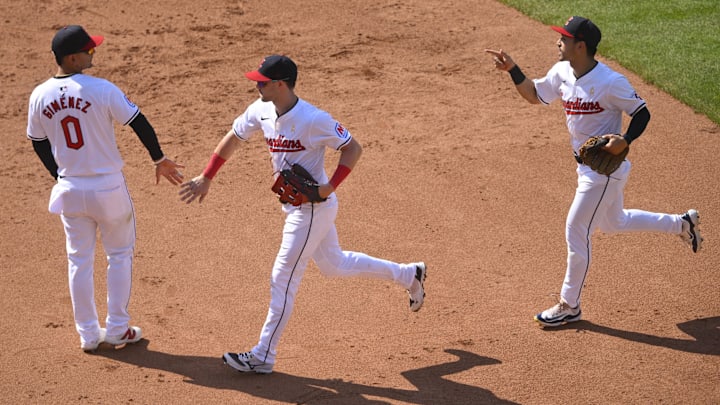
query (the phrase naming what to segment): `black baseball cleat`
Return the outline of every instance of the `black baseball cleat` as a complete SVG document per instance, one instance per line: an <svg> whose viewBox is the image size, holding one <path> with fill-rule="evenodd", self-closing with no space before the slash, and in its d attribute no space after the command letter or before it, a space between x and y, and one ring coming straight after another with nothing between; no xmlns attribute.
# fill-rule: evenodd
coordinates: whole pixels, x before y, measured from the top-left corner
<svg viewBox="0 0 720 405"><path fill-rule="evenodd" d="M261 362L255 358L252 352L246 352L244 353L225 353L222 358L225 364L240 372L252 372L262 374L268 374L272 372L273 364Z"/></svg>
<svg viewBox="0 0 720 405"><path fill-rule="evenodd" d="M700 222L700 217L698 211L693 209L691 209L684 213L681 217L683 221L682 228L682 232L680 235L681 239L692 248L693 252L697 253L700 250L703 239L700 234L699 226Z"/></svg>

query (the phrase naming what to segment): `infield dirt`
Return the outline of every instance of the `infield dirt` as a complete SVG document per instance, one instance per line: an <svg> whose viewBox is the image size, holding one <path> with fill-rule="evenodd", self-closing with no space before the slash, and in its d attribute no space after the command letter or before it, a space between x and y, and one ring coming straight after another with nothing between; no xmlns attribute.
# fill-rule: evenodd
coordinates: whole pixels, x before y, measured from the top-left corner
<svg viewBox="0 0 720 405"><path fill-rule="evenodd" d="M0 154L2 200L0 272L1 338L0 385L3 403L474 404L712 404L720 402L720 260L717 246L720 211L717 151L718 126L600 55L600 59L627 75L653 114L648 130L631 148L633 171L625 192L626 207L673 213L698 208L706 241L701 252L695 255L674 236L649 234L594 235L594 260L583 291L584 321L554 330L539 329L531 317L556 301L565 267L564 221L577 181L561 105L531 106L517 95L508 76L495 70L484 48L504 48L531 78L543 75L556 60L556 32L494 1L377 0L361 1L159 1L138 3L77 0L22 2L1 0L4 102L0 106L3 143ZM91 33L106 37L87 73L109 79L123 89L154 125L166 154L184 165L186 177L198 175L231 123L257 95L254 85L242 76L268 54L285 52L299 64L298 94L337 117L365 147L361 161L339 190L340 210L337 225L342 247L401 262L424 260L428 264L427 299L420 313L409 313L406 292L389 282L361 279L328 279L311 264L302 283L294 314L281 341L275 373L267 376L240 375L221 363L222 352L247 350L256 343L268 306L270 269L281 237L282 216L271 186L271 168L262 138L256 137L223 166L204 204L184 205L167 181L156 186L149 156L129 127L117 127L127 180L135 204L138 236L130 312L146 336L140 343L117 350L104 346L93 356L82 353L72 320L63 229L59 218L46 212L52 181L26 139L27 100L33 88L56 72L49 45L54 32L64 24L81 24ZM104 317L104 256L98 245L96 275L98 310ZM328 154L329 171L336 164L338 155Z"/></svg>

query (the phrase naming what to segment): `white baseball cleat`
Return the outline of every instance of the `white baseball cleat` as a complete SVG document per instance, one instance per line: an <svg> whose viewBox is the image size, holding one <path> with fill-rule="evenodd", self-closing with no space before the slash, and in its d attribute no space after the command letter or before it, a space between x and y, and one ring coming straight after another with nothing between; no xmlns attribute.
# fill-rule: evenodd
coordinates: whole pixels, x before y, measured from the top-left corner
<svg viewBox="0 0 720 405"><path fill-rule="evenodd" d="M142 333L141 328L136 326L132 326L127 329L125 333L121 335L112 336L108 335L106 336L105 341L106 342L113 345L122 345L126 344L135 343L142 339Z"/></svg>
<svg viewBox="0 0 720 405"><path fill-rule="evenodd" d="M579 305L574 308L568 304L561 300L559 303L548 309L534 316L534 320L543 326L550 327L560 326L570 322L580 321L582 316L581 310Z"/></svg>
<svg viewBox="0 0 720 405"><path fill-rule="evenodd" d="M416 270L416 274L410 289L407 290L409 295L410 307L410 311L417 312L421 308L424 302L425 295L424 286L424 282L426 278L427 268L426 264L423 262L415 263Z"/></svg>
<svg viewBox="0 0 720 405"><path fill-rule="evenodd" d="M81 349L86 352L94 352L105 339L106 337L106 328L100 328L100 332L97 338L86 341L81 336Z"/></svg>

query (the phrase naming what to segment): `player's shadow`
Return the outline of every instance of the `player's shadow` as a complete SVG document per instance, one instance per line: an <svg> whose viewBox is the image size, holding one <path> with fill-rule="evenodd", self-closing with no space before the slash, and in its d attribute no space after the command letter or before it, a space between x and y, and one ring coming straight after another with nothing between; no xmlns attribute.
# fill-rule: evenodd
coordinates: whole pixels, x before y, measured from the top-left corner
<svg viewBox="0 0 720 405"><path fill-rule="evenodd" d="M717 356L720 355L720 317L701 318L682 323L677 324L678 328L695 339L681 339L662 337L636 332L626 331L600 325L587 321L583 321L567 324L558 328L546 328L545 330L549 331L573 329L590 331L650 345L662 347L685 352Z"/></svg>
<svg viewBox="0 0 720 405"><path fill-rule="evenodd" d="M457 360L432 366L407 371L400 373L417 389L402 389L360 384L340 379L319 379L277 372L267 375L239 373L225 365L220 357L210 357L169 354L149 349L147 339L116 351L102 346L98 351L97 355L144 368L158 370L184 376L186 382L212 388L239 391L255 397L290 403L311 403L315 402L353 404L385 404L389 401L400 401L415 404L516 404L496 397L490 390L449 380L442 377L471 369L477 366L500 364L500 361L462 350L448 349L444 352L457 356ZM159 373L156 378L168 378ZM149 377L156 377L153 372Z"/></svg>

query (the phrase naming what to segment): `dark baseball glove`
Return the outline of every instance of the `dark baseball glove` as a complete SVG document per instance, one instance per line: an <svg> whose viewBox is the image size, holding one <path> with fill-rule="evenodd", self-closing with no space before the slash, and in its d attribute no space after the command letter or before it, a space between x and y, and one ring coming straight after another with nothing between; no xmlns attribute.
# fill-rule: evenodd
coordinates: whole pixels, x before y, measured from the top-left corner
<svg viewBox="0 0 720 405"><path fill-rule="evenodd" d="M602 148L609 142L609 139L599 136L595 136L590 138L580 147L578 155L582 163L588 166L593 170L604 175L609 175L619 168L621 164L625 159L629 151L629 147L627 147L617 156Z"/></svg>
<svg viewBox="0 0 720 405"><path fill-rule="evenodd" d="M318 184L309 172L297 163L292 165L291 169L282 170L276 180L272 187L272 191L278 194L280 202L292 204L294 206L298 206L306 202L321 202L327 200L320 197Z"/></svg>

